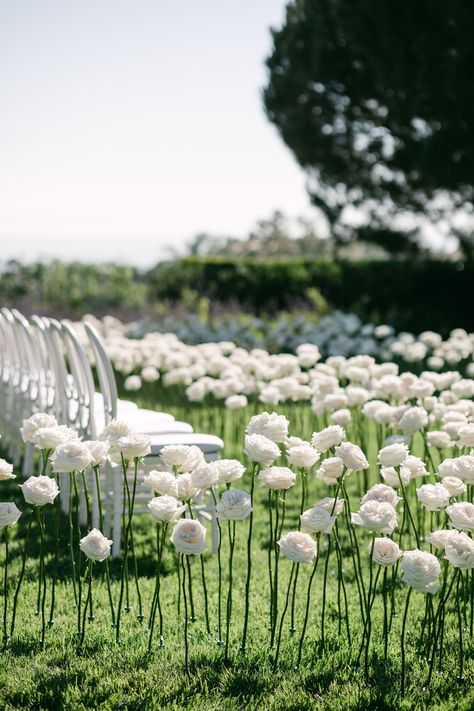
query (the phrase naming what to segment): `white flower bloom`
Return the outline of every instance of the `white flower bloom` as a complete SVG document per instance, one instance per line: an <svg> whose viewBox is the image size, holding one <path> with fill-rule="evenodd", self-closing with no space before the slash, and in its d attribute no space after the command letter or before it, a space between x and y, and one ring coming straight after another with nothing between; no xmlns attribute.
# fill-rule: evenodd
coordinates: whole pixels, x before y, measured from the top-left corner
<svg viewBox="0 0 474 711"><path fill-rule="evenodd" d="M456 444L460 447L474 447L474 424L470 423L462 426L458 430L458 440Z"/></svg>
<svg viewBox="0 0 474 711"><path fill-rule="evenodd" d="M264 412L251 417L246 429L247 435L262 435L275 443L283 443L288 435L289 422L286 417L273 412L273 413Z"/></svg>
<svg viewBox="0 0 474 711"><path fill-rule="evenodd" d="M461 479L467 484L474 484L474 455L464 455L454 459L454 476L455 476Z"/></svg>
<svg viewBox="0 0 474 711"><path fill-rule="evenodd" d="M448 491L451 497L456 497L461 495L466 492L467 488L466 484L462 480L457 477L444 477L442 480L442 484Z"/></svg>
<svg viewBox="0 0 474 711"><path fill-rule="evenodd" d="M36 448L43 450L51 450L66 442L77 438L75 431L64 425L57 425L50 427L39 427L34 436L34 443Z"/></svg>
<svg viewBox="0 0 474 711"><path fill-rule="evenodd" d="M447 506L448 507L450 495L448 489L440 483L434 484L426 484L416 489L416 495L422 507L429 511L439 511Z"/></svg>
<svg viewBox="0 0 474 711"><path fill-rule="evenodd" d="M218 472L213 462L200 464L198 467L191 472L191 480L194 487L201 491L205 491L209 489L218 482Z"/></svg>
<svg viewBox="0 0 474 711"><path fill-rule="evenodd" d="M58 424L55 417L46 413L36 413L29 418L23 421L23 425L20 431L22 436L23 442L27 442L35 444L35 437L39 428L47 428L56 427Z"/></svg>
<svg viewBox="0 0 474 711"><path fill-rule="evenodd" d="M402 465L406 460L409 454L408 448L405 444L399 443L394 443L381 449L378 454L378 461L382 466L389 467L396 467Z"/></svg>
<svg viewBox="0 0 474 711"><path fill-rule="evenodd" d="M343 426L347 426L351 424L352 418L350 410L346 408L341 408L334 411L331 415L331 421L338 425Z"/></svg>
<svg viewBox="0 0 474 711"><path fill-rule="evenodd" d="M343 462L346 468L352 471L360 471L368 468L369 464L364 454L359 446L349 442L342 442L335 450L336 454Z"/></svg>
<svg viewBox="0 0 474 711"><path fill-rule="evenodd" d="M361 500L361 504L363 504L370 500L383 501L388 503L395 507L401 499L393 488L385 484L380 483L373 486L369 489Z"/></svg>
<svg viewBox="0 0 474 711"><path fill-rule="evenodd" d="M406 459L403 465L402 469L407 469L410 473L410 479L414 479L419 477L426 476L430 473L427 471L425 462L418 457L413 455L409 455Z"/></svg>
<svg viewBox="0 0 474 711"><path fill-rule="evenodd" d="M296 474L286 467L281 467L274 466L261 470L258 475L258 478L262 487L274 490L286 490L293 486L296 480Z"/></svg>
<svg viewBox="0 0 474 711"><path fill-rule="evenodd" d="M339 457L329 457L322 461L316 474L316 478L330 485L338 483L339 478L341 477L344 471L344 464Z"/></svg>
<svg viewBox="0 0 474 711"><path fill-rule="evenodd" d="M186 509L186 505L181 505L181 502L173 496L167 495L161 495L150 500L147 505L153 517L159 522L168 522L177 520Z"/></svg>
<svg viewBox="0 0 474 711"><path fill-rule="evenodd" d="M446 448L451 446L451 439L449 433L444 431L433 431L427 432L427 442L430 447L434 447L440 449Z"/></svg>
<svg viewBox="0 0 474 711"><path fill-rule="evenodd" d="M55 479L47 476L30 476L20 487L24 496L25 501L30 504L36 506L42 506L49 503L53 503L59 492Z"/></svg>
<svg viewBox="0 0 474 711"><path fill-rule="evenodd" d="M317 557L317 547L316 542L312 539L310 535L301 532L295 531L286 534L277 542L285 556L290 560L297 563L307 563L311 564Z"/></svg>
<svg viewBox="0 0 474 711"><path fill-rule="evenodd" d="M311 440L311 445L321 453L325 452L329 449L335 446L340 445L345 435L344 429L339 425L335 424L327 427L320 431L313 433Z"/></svg>
<svg viewBox="0 0 474 711"><path fill-rule="evenodd" d="M446 545L447 540L449 536L458 535L460 534L457 530L447 529L439 529L441 530L436 530L426 535L426 541L433 546L439 549L444 550Z"/></svg>
<svg viewBox="0 0 474 711"><path fill-rule="evenodd" d="M435 594L439 588L438 578L440 573L440 565L436 555L416 549L410 551L404 552L401 564L402 576L402 581L409 586L415 589L425 593Z"/></svg>
<svg viewBox="0 0 474 711"><path fill-rule="evenodd" d="M166 471L152 470L144 477L143 482L144 485L153 492L157 492L162 495L172 496L172 497L177 498L178 492L178 483L176 477L170 472Z"/></svg>
<svg viewBox="0 0 474 711"><path fill-rule="evenodd" d="M474 504L467 502L458 502L452 504L445 509L450 519L450 525L459 530L474 531Z"/></svg>
<svg viewBox="0 0 474 711"><path fill-rule="evenodd" d="M72 439L58 446L51 457L52 466L55 473L70 473L74 471L83 471L92 465L92 456L89 447L84 443L79 440Z"/></svg>
<svg viewBox="0 0 474 711"><path fill-rule="evenodd" d="M142 386L142 382L140 376L136 375L129 375L125 380L123 386L126 391L131 392L135 392L140 390Z"/></svg>
<svg viewBox="0 0 474 711"><path fill-rule="evenodd" d="M311 533L330 533L333 527L336 518L335 514L331 516L330 512L324 507L315 505L314 507L303 512L300 518L302 528Z"/></svg>
<svg viewBox="0 0 474 711"><path fill-rule="evenodd" d="M369 556L372 551L372 559L377 564L385 567L393 565L403 554L396 542L389 538L374 538L374 545L372 550L372 541L368 545Z"/></svg>
<svg viewBox="0 0 474 711"><path fill-rule="evenodd" d="M240 395L236 394L230 396L225 399L225 405L227 409L232 410L236 410L245 408L248 404L248 398L244 395Z"/></svg>
<svg viewBox="0 0 474 711"><path fill-rule="evenodd" d="M108 440L91 440L89 441L84 441L83 443L89 450L91 458L91 467L100 466L106 463L110 448L110 444Z"/></svg>
<svg viewBox="0 0 474 711"><path fill-rule="evenodd" d="M150 454L151 450L151 441L149 436L144 434L131 434L120 438L110 447L114 454L120 453L126 461L127 461L144 457Z"/></svg>
<svg viewBox="0 0 474 711"><path fill-rule="evenodd" d="M381 475L384 481L388 486L396 488L400 487L400 478L404 487L410 482L411 476L410 470L405 467L401 467L399 474L394 467L381 467Z"/></svg>
<svg viewBox="0 0 474 711"><path fill-rule="evenodd" d="M375 500L370 500L360 506L359 512L352 513L352 523L356 525L360 525L368 530L383 533L391 534L397 525L396 511L392 505L386 502L382 502Z"/></svg>
<svg viewBox="0 0 474 711"><path fill-rule="evenodd" d="M289 463L296 467L308 469L312 467L318 460L320 456L316 449L309 444L302 444L302 445L290 447L287 451L287 458Z"/></svg>
<svg viewBox="0 0 474 711"><path fill-rule="evenodd" d="M2 502L0 505L0 530L7 526L15 524L21 516L21 511L17 507L15 503L11 502Z"/></svg>
<svg viewBox="0 0 474 711"><path fill-rule="evenodd" d="M112 540L108 540L98 529L95 528L90 531L91 532L80 540L80 548L85 555L91 560L100 562L109 557L111 550Z"/></svg>
<svg viewBox="0 0 474 711"><path fill-rule="evenodd" d="M231 459L223 459L214 461L214 466L218 475L218 484L228 484L241 478L245 472L245 467L239 460Z"/></svg>
<svg viewBox="0 0 474 711"><path fill-rule="evenodd" d="M15 478L15 474L13 472L13 465L9 463L4 459L0 459L0 481Z"/></svg>
<svg viewBox="0 0 474 711"><path fill-rule="evenodd" d="M205 463L204 455L201 449L194 445L167 445L160 451L160 456L166 467L172 468L174 467L181 472L189 472L196 468L201 464Z"/></svg>
<svg viewBox="0 0 474 711"><path fill-rule="evenodd" d="M447 476L457 476L456 469L456 460L452 458L447 458L442 461L438 467L438 472L439 476L443 478Z"/></svg>
<svg viewBox="0 0 474 711"><path fill-rule="evenodd" d="M399 426L405 435L412 435L428 425L428 414L424 408L418 406L412 407L405 411L399 421Z"/></svg>
<svg viewBox="0 0 474 711"><path fill-rule="evenodd" d="M172 532L171 541L174 545L177 552L188 555L200 555L205 551L206 545L206 528L197 520L183 518L178 520Z"/></svg>
<svg viewBox="0 0 474 711"><path fill-rule="evenodd" d="M280 455L280 450L277 444L263 435L259 434L249 434L245 438L244 452L252 461L266 465L271 465Z"/></svg>
<svg viewBox="0 0 474 711"><path fill-rule="evenodd" d="M320 507L324 508L332 515L338 516L343 510L345 499L336 499L332 497L326 497L315 503L314 507Z"/></svg>
<svg viewBox="0 0 474 711"><path fill-rule="evenodd" d="M156 367L152 366L147 366L141 369L141 377L143 381L148 382L156 382L160 376L159 372Z"/></svg>
<svg viewBox="0 0 474 711"><path fill-rule="evenodd" d="M464 570L474 569L474 542L469 536L462 532L455 535L451 534L446 540L445 549L445 558L456 568Z"/></svg>
<svg viewBox="0 0 474 711"><path fill-rule="evenodd" d="M99 438L101 440L105 440L109 441L111 448L122 437L132 434L132 430L126 422L120 420L112 419L102 432Z"/></svg>
<svg viewBox="0 0 474 711"><path fill-rule="evenodd" d="M179 474L177 478L177 494L179 498L184 501L187 501L191 499L199 493L199 489L193 483L191 474L187 472Z"/></svg>
<svg viewBox="0 0 474 711"><path fill-rule="evenodd" d="M223 492L219 501L216 507L216 516L222 521L238 521L243 520L249 517L253 509L250 494L234 487Z"/></svg>

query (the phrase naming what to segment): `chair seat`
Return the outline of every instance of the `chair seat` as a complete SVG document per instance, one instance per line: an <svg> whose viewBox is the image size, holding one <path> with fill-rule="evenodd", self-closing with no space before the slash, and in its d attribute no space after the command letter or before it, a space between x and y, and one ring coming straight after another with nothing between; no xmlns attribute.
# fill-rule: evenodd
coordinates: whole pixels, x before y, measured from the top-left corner
<svg viewBox="0 0 474 711"><path fill-rule="evenodd" d="M156 434L179 433L186 434L194 432L192 426L186 423L163 417L157 412L138 410L126 412L119 418L128 424L132 430L143 434L152 435ZM103 411L95 412L95 422L96 430L99 434L105 427L105 416Z"/></svg>
<svg viewBox="0 0 474 711"><path fill-rule="evenodd" d="M178 434L155 435L151 439L151 456L158 455L165 445L194 445L199 447L205 455L214 455L217 457L224 446L224 443L218 436L198 433L193 433L188 435Z"/></svg>

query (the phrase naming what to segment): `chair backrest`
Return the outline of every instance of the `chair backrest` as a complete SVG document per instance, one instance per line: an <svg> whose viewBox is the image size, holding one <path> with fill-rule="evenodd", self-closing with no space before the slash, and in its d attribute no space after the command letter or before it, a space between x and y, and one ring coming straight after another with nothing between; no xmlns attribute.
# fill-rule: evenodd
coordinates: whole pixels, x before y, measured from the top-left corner
<svg viewBox="0 0 474 711"><path fill-rule="evenodd" d="M103 399L105 419L105 425L117 416L117 401L118 397L115 376L111 362L100 337L95 328L90 323L85 322L84 326L92 349L99 386Z"/></svg>
<svg viewBox="0 0 474 711"><path fill-rule="evenodd" d="M77 404L76 428L84 435L95 440L97 434L94 415L95 401L95 388L93 374L87 355L82 346L74 329L69 322L63 320L61 324L62 328L61 333L65 347L68 361L70 374L72 378Z"/></svg>

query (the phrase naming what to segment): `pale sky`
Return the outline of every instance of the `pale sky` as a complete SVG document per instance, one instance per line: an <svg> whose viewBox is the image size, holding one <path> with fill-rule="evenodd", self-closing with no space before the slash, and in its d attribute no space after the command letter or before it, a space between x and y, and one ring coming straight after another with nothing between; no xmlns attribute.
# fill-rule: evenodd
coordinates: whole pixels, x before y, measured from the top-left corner
<svg viewBox="0 0 474 711"><path fill-rule="evenodd" d="M147 266L163 256L167 244L179 249L198 231L242 235L252 227L256 219L266 217L277 207L291 215L315 216L306 194L304 175L264 114L259 91L265 81L264 59L272 45L268 27L282 24L283 0L185 0L179 3L159 0L0 0L0 260L12 257L27 259L57 257L88 260L114 259Z"/></svg>

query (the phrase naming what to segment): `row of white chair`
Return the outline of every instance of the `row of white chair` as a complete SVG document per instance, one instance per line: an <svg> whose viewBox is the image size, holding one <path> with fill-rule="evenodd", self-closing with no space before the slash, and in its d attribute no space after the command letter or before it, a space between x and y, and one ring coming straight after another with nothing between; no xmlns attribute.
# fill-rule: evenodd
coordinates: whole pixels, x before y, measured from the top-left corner
<svg viewBox="0 0 474 711"><path fill-rule="evenodd" d="M219 458L224 442L214 435L195 434L189 424L177 421L171 414L139 408L135 403L118 398L114 371L99 334L90 323L84 324L89 343L86 349L70 322L35 316L28 319L15 309L2 308L0 312L0 430L3 435L2 445L17 466L22 462L23 476L31 475L34 464L34 448L23 444L19 432L22 422L36 412L47 412L54 415L59 423L73 428L82 439L95 439L113 418L124 420L135 431L148 434L151 439L151 453L144 461L145 470L155 467L161 449L168 444L198 445L208 461ZM120 468L109 462L103 472L101 484L105 534L113 538L113 555L117 555L120 549L122 517L126 504ZM88 479L92 497L92 522L95 527L99 524L98 496L92 472L88 472ZM217 545L217 528L212 505L203 502L200 516L212 520L213 548ZM61 499L63 510L67 512L69 504L69 477L61 477ZM140 488L135 512L146 511L145 502L150 493Z"/></svg>

